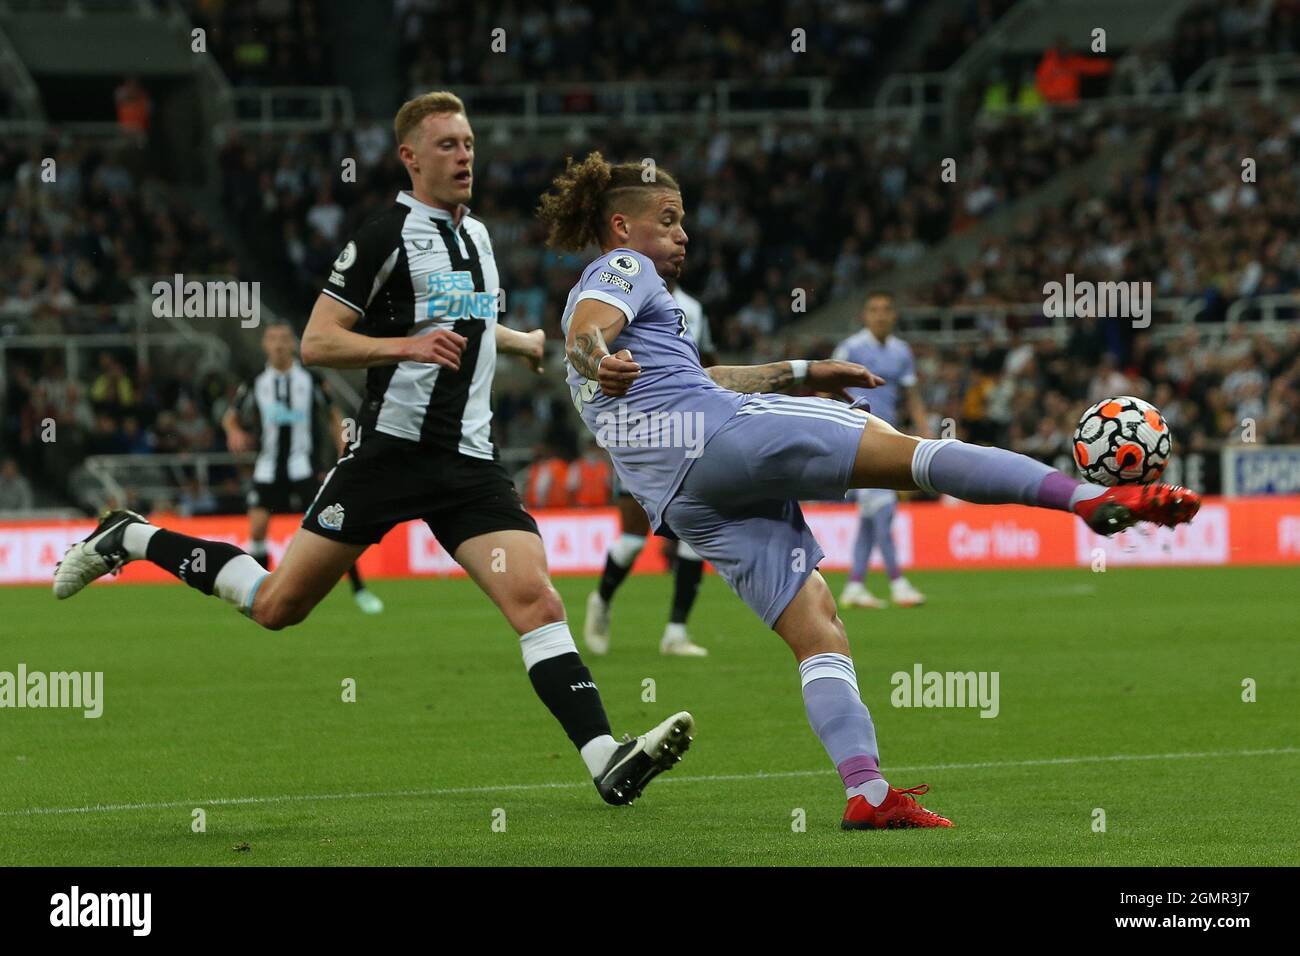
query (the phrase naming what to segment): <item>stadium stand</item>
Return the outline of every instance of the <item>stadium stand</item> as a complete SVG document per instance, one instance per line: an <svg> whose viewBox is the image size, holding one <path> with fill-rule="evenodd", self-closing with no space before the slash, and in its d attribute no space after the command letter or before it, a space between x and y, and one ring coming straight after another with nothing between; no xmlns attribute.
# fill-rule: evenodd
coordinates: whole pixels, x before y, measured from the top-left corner
<svg viewBox="0 0 1300 956"><path fill-rule="evenodd" d="M680 1L693 20L668 57L633 4L476 7L474 16L447 20L445 2L404 0L392 8L400 88L466 87L469 103L484 102L474 213L491 223L507 295L507 322L557 337L560 307L580 258L545 251L532 208L566 155L652 156L685 183L692 253L682 283L703 301L720 348L733 362L830 353L871 284L900 290L904 332L917 349L930 412L963 434L1059 460L1079 406L1101 386L1147 390L1196 452L1211 452L1234 420L1257 419L1268 442L1297 441L1297 336L1283 325L1297 314L1296 212L1279 197L1296 193L1300 136L1289 102L1257 84L1232 103L1187 99L1219 56L1283 77L1299 40L1297 3L1158 4L1172 16L1162 34L1121 29L1104 75L1084 83L1082 104L1062 107L1025 92L1051 40L1003 44L998 27L1014 16L1032 25L1036 3L818 3L806 56L789 50L807 5L767 4L733 18L717 3ZM177 273L256 277L282 312L301 327L345 234L407 184L382 114L274 109L221 124L211 191L187 197L124 131L93 137L54 132L0 140L0 190L5 200L0 316L6 338L59 344L5 347L3 449L45 503L88 503L75 472L86 454L222 454L219 418L239 373L192 348L140 346L140 282ZM270 0L251 5L193 1L182 7L209 36L210 62L247 105L289 83L338 105L351 102L330 54L331 10L310 0ZM1056 325L1041 314L1044 278L1069 270L1082 279L1147 279L1181 325L1139 338L1106 321ZM542 443L572 458L579 450L572 408L557 388L504 374L497 399L496 426L512 465L523 466ZM869 109L886 98L882 63L893 47L917 50L911 67L968 79L974 119L952 138L933 123L952 103ZM227 459L210 469L174 469L151 490L197 509L234 503L239 474ZM533 114L582 121L522 135L483 94L527 77ZM734 113L709 108L718 83L753 72L756 93ZM488 19L517 40L501 58L463 40ZM819 83L818 118L788 119L786 93ZM633 110L679 124L667 139L658 120L628 125L625 81L645 81ZM40 443L38 423L49 417L76 424L57 452ZM1259 193L1231 159L1245 154L1282 189ZM1105 182L1086 178L1090 159L1115 157ZM58 161L58 183L38 182L43 158ZM356 159L356 181L339 180L339 158ZM955 184L936 175L942 158L956 160ZM128 105L146 90L119 76ZM912 38L920 14L944 15ZM577 84L572 62L590 65ZM447 27L427 43L433 20Z"/></svg>

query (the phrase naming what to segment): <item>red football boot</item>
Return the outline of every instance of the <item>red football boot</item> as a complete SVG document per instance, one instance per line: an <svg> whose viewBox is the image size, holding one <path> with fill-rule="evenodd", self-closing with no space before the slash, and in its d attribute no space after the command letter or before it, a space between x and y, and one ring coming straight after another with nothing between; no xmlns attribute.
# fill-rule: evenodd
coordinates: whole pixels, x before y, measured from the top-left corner
<svg viewBox="0 0 1300 956"><path fill-rule="evenodd" d="M1170 527L1190 521L1200 509L1201 501L1199 494L1181 487L1162 484L1132 485L1110 487L1103 495L1075 504L1074 511L1095 532L1102 535L1112 535L1143 520Z"/></svg>
<svg viewBox="0 0 1300 956"><path fill-rule="evenodd" d="M860 794L849 799L841 824L842 829L949 828L954 826L950 820L921 806L914 795L922 795L928 792L928 784L909 789L901 789L890 786L886 797L879 807L874 807Z"/></svg>

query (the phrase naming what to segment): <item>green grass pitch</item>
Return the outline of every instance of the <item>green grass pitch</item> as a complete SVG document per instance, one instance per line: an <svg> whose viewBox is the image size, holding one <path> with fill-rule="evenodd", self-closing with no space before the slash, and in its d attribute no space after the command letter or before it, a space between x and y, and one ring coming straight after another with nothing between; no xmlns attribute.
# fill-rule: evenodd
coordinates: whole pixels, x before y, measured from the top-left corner
<svg viewBox="0 0 1300 956"><path fill-rule="evenodd" d="M631 577L617 599L611 655L589 661L617 734L641 732L678 708L694 712L699 731L688 757L628 809L601 803L568 741L531 692L513 633L472 584L461 580L375 582L389 609L378 619L359 614L343 585L300 627L273 634L181 586L108 585L58 605L45 587L4 589L0 669L104 671L104 714L96 720L68 710L0 709L0 865L695 864L720 865L1251 865L1300 863L1300 662L1295 568L928 573L912 576L931 601L924 609L844 612L864 698L874 715L887 776L900 787L930 783L926 804L954 818L954 831L843 832L843 790L804 717L795 664L785 647L712 575L706 576L692 623L693 636L712 651L707 660L665 659L656 652L672 587L668 576ZM890 675L920 662L926 670L999 672L1000 714L983 720L974 709L902 709L890 705ZM589 578L557 580L578 632ZM1242 702L1245 678L1257 681L1257 702ZM345 678L356 680L356 703L341 700ZM206 812L206 833L191 829L194 809ZM642 701L646 679L653 679L657 701ZM1093 831L1097 808L1105 812L1105 832Z"/></svg>

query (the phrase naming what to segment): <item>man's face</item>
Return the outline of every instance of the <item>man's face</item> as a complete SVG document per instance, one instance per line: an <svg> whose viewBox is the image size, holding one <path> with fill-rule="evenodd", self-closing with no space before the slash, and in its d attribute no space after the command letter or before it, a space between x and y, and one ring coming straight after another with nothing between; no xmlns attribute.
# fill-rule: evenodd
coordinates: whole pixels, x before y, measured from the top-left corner
<svg viewBox="0 0 1300 956"><path fill-rule="evenodd" d="M472 193L474 149L474 133L463 112L427 115L399 148L399 153L421 194L435 205L453 212L458 204L468 204Z"/></svg>
<svg viewBox="0 0 1300 956"><path fill-rule="evenodd" d="M883 341L892 332L896 322L896 313L892 297L881 295L875 295L870 297L864 305L863 314L863 324L878 340Z"/></svg>
<svg viewBox="0 0 1300 956"><path fill-rule="evenodd" d="M670 280L680 276L686 255L687 235L683 227L685 213L680 193L674 190L663 189L656 191L644 201L644 206L634 214L617 214L611 219L615 243L639 252L653 261L660 276Z"/></svg>
<svg viewBox="0 0 1300 956"><path fill-rule="evenodd" d="M270 364L279 367L284 367L292 363L295 352L296 339L286 326L270 326L264 333L262 343L264 352Z"/></svg>

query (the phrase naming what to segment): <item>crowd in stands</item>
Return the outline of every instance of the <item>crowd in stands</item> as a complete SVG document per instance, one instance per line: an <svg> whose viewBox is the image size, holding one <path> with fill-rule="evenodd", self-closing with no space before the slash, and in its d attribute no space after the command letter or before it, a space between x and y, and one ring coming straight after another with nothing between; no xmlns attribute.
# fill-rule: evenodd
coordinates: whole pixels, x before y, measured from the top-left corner
<svg viewBox="0 0 1300 956"><path fill-rule="evenodd" d="M130 149L113 140L102 146L52 134L35 141L11 140L0 144L0 326L7 334L105 332L122 330L113 306L131 299L130 279L184 273L235 272L235 256L225 241L194 208L174 198L167 188L143 176Z"/></svg>
<svg viewBox="0 0 1300 956"><path fill-rule="evenodd" d="M223 451L226 446L218 424L237 387L230 370L202 367L191 352L160 353L153 365L138 365L133 355L112 350L84 353L95 356L92 365L79 375L68 372L61 349L22 348L5 350L5 415L0 436L0 459L13 460L17 469L45 492L46 505L57 505L73 496L70 483L77 466L90 455L169 453ZM238 508L241 492L236 473L229 468L216 474L226 506ZM153 506L186 505L184 487L171 502L150 502Z"/></svg>
<svg viewBox="0 0 1300 956"><path fill-rule="evenodd" d="M1045 126L1010 117L1003 125L978 129L971 149L958 158L957 184L940 181L938 156L928 156L905 123L874 130L871 137L794 125L759 131L718 129L674 139L669 147L628 130L610 129L597 138L552 145L501 144L485 137L477 148L474 213L490 225L512 325L557 333L560 308L584 257L550 253L532 211L569 154L579 158L596 147L613 160L652 156L684 185L690 246L684 281L717 319L717 338L724 351L744 350L821 305L861 286L866 278L918 262L931 245L1013 201L1122 133L1088 117ZM369 119L353 129L269 140L233 136L222 152L226 203L268 274L285 277L294 287L298 313L305 316L345 239L366 216L386 205L410 180L395 156L387 124ZM339 182L337 158L357 159L357 182Z"/></svg>
<svg viewBox="0 0 1300 956"><path fill-rule="evenodd" d="M105 352L94 358L85 376L68 377L61 338L71 335L128 332L134 328L131 279L186 273L234 272L235 254L202 215L145 174L128 140L80 141L53 134L35 140L11 139L0 144L0 336L45 336L39 343L3 350L5 392L0 458L12 458L28 480L57 499L66 493L70 472L86 453L175 448L202 438L179 395L187 390L193 402L202 402L202 384L181 359L158 362L165 376L134 368L134 356ZM47 419L57 423L57 441L42 436ZM171 423L192 433L182 438L171 435Z"/></svg>
<svg viewBox="0 0 1300 956"><path fill-rule="evenodd" d="M1249 104L1202 112L1199 116L1117 122L1097 131L1098 149L1110 149L1127 140L1141 144L1130 158L1108 167L1106 180L1080 183L1065 199L1017 222L1008 236L986 240L977 259L964 268L949 267L939 281L927 287L927 296L937 305L981 305L1042 300L1044 283L1073 273L1076 279L1150 281L1155 297L1199 297L1210 319L1221 319L1232 303L1243 298L1296 291L1300 286L1300 214L1293 199L1300 188L1300 123L1286 105Z"/></svg>
<svg viewBox="0 0 1300 956"><path fill-rule="evenodd" d="M540 105L543 110L564 113L596 112L604 107L583 84L661 80L706 81L745 77L750 87L805 76L831 80L830 106L868 106L866 85L905 26L915 0L769 0L739 4L716 0L669 0L650 9L632 0L548 0L539 3L475 5L471 10L453 0L397 0L395 16L400 37L403 89L420 90L533 82L552 84L573 83L577 87ZM487 42L495 30L503 30L504 50ZM645 94L663 97L665 106L674 94ZM754 88L755 104L765 94Z"/></svg>
<svg viewBox="0 0 1300 956"><path fill-rule="evenodd" d="M185 0L185 6L195 26L205 31L207 48L234 86L259 86L279 85L298 86L325 85L335 82L328 39L318 0Z"/></svg>
<svg viewBox="0 0 1300 956"><path fill-rule="evenodd" d="M651 156L683 183L691 243L682 284L703 302L720 350L743 361L830 354L835 342L791 343L791 322L898 269L927 262L936 244L994 214L1070 167L1097 154L1117 154L1103 181L1080 183L1069 196L1023 217L1006 236L986 238L972 262L951 263L910 302L964 309L976 315L1004 304L1041 301L1046 280L1151 280L1156 297L1197 297L1212 320L1241 298L1299 290L1300 123L1286 101L1199 112L1001 110L993 121L973 124L950 183L923 137L901 122L862 133L791 124L754 130L719 127L670 137L615 126L545 144L480 135L473 212L490 226L507 299L505 322L558 339L561 305L586 256L547 251L533 209L567 154L580 157L593 147L621 161ZM60 335L121 330L131 277L237 270L232 251L202 217L148 177L129 149L52 139L0 143L0 332ZM1166 404L1171 423L1211 446L1230 437L1232 420L1259 419L1261 441L1297 441L1295 345L1237 336L1226 353L1199 339L1175 355L1111 324L1077 320L1069 344L1029 344L1017 334L1001 347L937 349L914 339L934 414L957 422L967 437L1058 454L1095 377ZM655 43L632 6L561 5L541 13L508 6L500 24L516 42L498 59L468 53L439 61L422 86L509 81L511 73L563 82L578 50L588 77L662 77L667 56L680 79L736 75L739 62L770 76L840 72L887 36L908 3L875 4L861 31L808 41L809 59L763 58L758 47L802 22L835 23L862 5L847 1L770 11L764 5L667 46ZM286 285L300 327L348 234L410 182L396 157L388 119L368 116L320 134L231 135L220 153L224 205L264 282ZM78 381L69 380L60 352L6 351L6 414L0 460L8 456L42 488L61 488L74 453L223 448L218 422L231 382L106 351ZM320 30L319 9L309 0L239 4L192 2L224 64L262 62L267 71L242 73L251 82L274 82L277 62L297 71L302 37ZM1300 0L1193 7L1180 24L1180 57L1291 48ZM498 396L497 437L502 444L572 461L581 454L580 430L563 395L505 390ZM985 0L968 5L925 55L949 62L1008 5ZM413 0L396 5L412 72L430 68L421 38L447 5ZM58 451L42 447L34 426L49 416L71 427L72 439ZM1032 84L1058 82L1074 54L1054 47L1055 67L1030 72ZM723 15L712 0L675 0L706 23ZM478 12L449 24L451 32L486 28ZM344 157L357 160L356 182L339 180ZM829 50L850 51L833 67L817 60ZM1100 59L1076 75L1111 72ZM1251 26L1263 15L1272 27L1267 38ZM42 176L47 156L59 172L49 183ZM1191 354L1200 356L1197 374L1185 375ZM249 36L266 47L259 53L243 49Z"/></svg>

